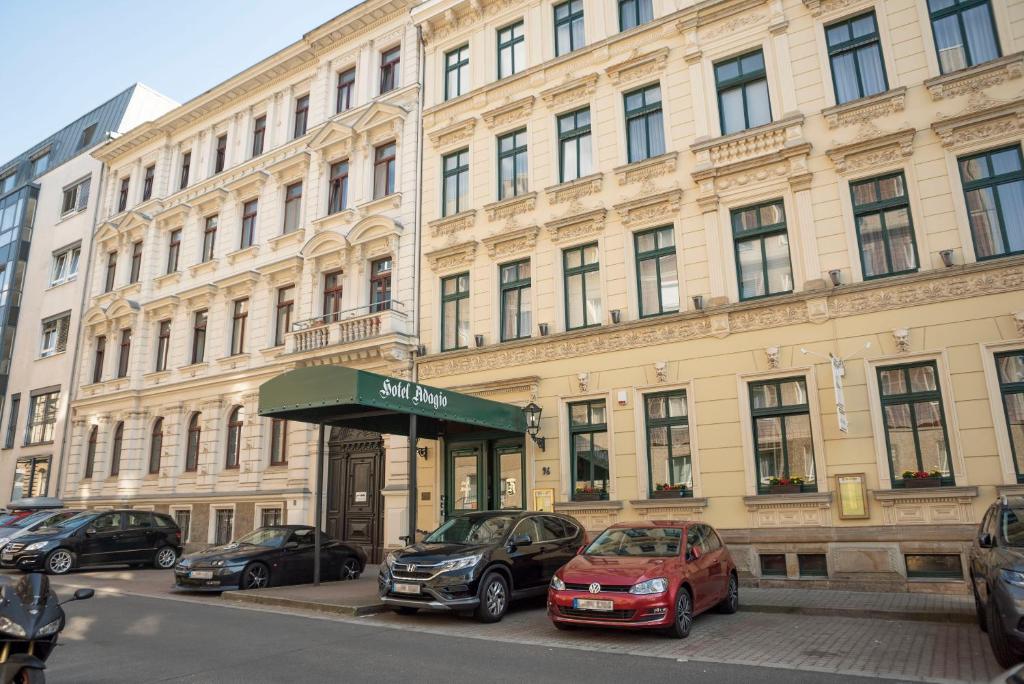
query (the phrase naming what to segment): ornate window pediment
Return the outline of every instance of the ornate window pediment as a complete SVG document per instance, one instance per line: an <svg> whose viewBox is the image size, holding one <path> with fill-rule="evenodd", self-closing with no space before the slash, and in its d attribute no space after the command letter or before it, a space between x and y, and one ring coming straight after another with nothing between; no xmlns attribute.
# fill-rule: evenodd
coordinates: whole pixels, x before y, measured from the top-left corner
<svg viewBox="0 0 1024 684"><path fill-rule="evenodd" d="M541 92L541 99L550 107L556 109L580 102L590 97L595 91L598 78L598 74L590 74L582 77L570 80Z"/></svg>
<svg viewBox="0 0 1024 684"><path fill-rule="evenodd" d="M1007 102L997 102L980 93L970 99L966 108L960 114L944 117L932 124L932 129L939 137L944 147L955 149L968 148L978 143L989 141L997 142L1006 138L1018 139L1024 129L1024 96Z"/></svg>
<svg viewBox="0 0 1024 684"><path fill-rule="evenodd" d="M228 192L222 188L218 187L209 190L199 195L192 200L191 204L198 209L200 213L204 215L212 213L219 210L221 206L228 198Z"/></svg>
<svg viewBox="0 0 1024 684"><path fill-rule="evenodd" d="M280 183L286 183L301 178L305 173L309 166L310 160L310 153L302 151L267 166L265 170L274 177Z"/></svg>
<svg viewBox="0 0 1024 684"><path fill-rule="evenodd" d="M655 75L664 70L670 49L665 47L648 53L639 53L639 49L634 51L630 58L606 68L605 71L614 85L619 85Z"/></svg>
<svg viewBox="0 0 1024 684"><path fill-rule="evenodd" d="M478 244L476 241L468 241L429 252L425 255L429 262L432 270L438 273L469 266L475 257Z"/></svg>
<svg viewBox="0 0 1024 684"><path fill-rule="evenodd" d="M147 302L142 308L148 318L152 320L164 318L172 315L176 309L180 301L177 296L169 295Z"/></svg>
<svg viewBox="0 0 1024 684"><path fill-rule="evenodd" d="M895 132L857 141L830 149L826 152L840 174L856 173L861 170L884 166L899 162L913 153L913 142L916 132L912 127Z"/></svg>
<svg viewBox="0 0 1024 684"><path fill-rule="evenodd" d="M569 242L601 233L604 229L607 210L602 208L577 214L546 223L545 227L552 242L556 244L563 242Z"/></svg>
<svg viewBox="0 0 1024 684"><path fill-rule="evenodd" d="M258 271L252 270L248 270L216 281L215 285L229 298L242 294L250 294L262 275Z"/></svg>
<svg viewBox="0 0 1024 684"><path fill-rule="evenodd" d="M230 192L241 198L248 198L258 194L270 176L267 172L263 171L257 170L224 184L223 187Z"/></svg>
<svg viewBox="0 0 1024 684"><path fill-rule="evenodd" d="M170 207L155 215L158 227L163 228L182 225L190 212L193 208L192 204L183 203L179 203Z"/></svg>
<svg viewBox="0 0 1024 684"><path fill-rule="evenodd" d="M539 229L536 225L512 231L503 231L482 240L491 258L503 258L531 251L536 244Z"/></svg>
<svg viewBox="0 0 1024 684"><path fill-rule="evenodd" d="M536 98L532 94L481 113L485 123L490 127L501 127L522 121L530 115Z"/></svg>
<svg viewBox="0 0 1024 684"><path fill-rule="evenodd" d="M623 225L630 229L644 225L674 221L678 216L681 205L683 192L680 188L666 191L615 205L615 210L619 213Z"/></svg>
<svg viewBox="0 0 1024 684"><path fill-rule="evenodd" d="M471 139L477 122L475 117L455 122L429 132L428 136L435 147L442 148L464 142Z"/></svg>

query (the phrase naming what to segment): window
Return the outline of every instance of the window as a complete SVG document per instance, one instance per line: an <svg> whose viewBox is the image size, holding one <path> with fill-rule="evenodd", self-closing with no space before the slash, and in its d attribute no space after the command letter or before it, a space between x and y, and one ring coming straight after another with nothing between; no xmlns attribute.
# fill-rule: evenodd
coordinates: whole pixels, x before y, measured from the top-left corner
<svg viewBox="0 0 1024 684"><path fill-rule="evenodd" d="M223 171L226 164L227 142L227 134L222 134L216 138L214 173L219 173Z"/></svg>
<svg viewBox="0 0 1024 684"><path fill-rule="evenodd" d="M17 178L17 172L12 172L0 178L0 194L5 194L14 189Z"/></svg>
<svg viewBox="0 0 1024 684"><path fill-rule="evenodd" d="M4 448L9 449L13 448L15 443L20 404L20 394L12 394L10 400L10 405L8 419L7 429L4 442Z"/></svg>
<svg viewBox="0 0 1024 684"><path fill-rule="evenodd" d="M243 249L250 247L255 243L255 234L257 218L258 204L258 199L253 199L244 203L242 217L240 243L240 248Z"/></svg>
<svg viewBox="0 0 1024 684"><path fill-rule="evenodd" d="M597 242L582 246L566 249L563 253L566 329L570 330L600 324L602 317L602 304L600 284L600 271Z"/></svg>
<svg viewBox="0 0 1024 684"><path fill-rule="evenodd" d="M142 255L143 245L142 241L135 241L132 246L132 252L130 266L129 284L138 283L140 278L142 261Z"/></svg>
<svg viewBox="0 0 1024 684"><path fill-rule="evenodd" d="M12 501L22 498L47 495L50 464L50 456L32 457L19 458L17 462L11 497Z"/></svg>
<svg viewBox="0 0 1024 684"><path fill-rule="evenodd" d="M214 542L215 545L224 545L231 542L233 534L233 517L234 513L233 509L216 509L215 519Z"/></svg>
<svg viewBox="0 0 1024 684"><path fill-rule="evenodd" d="M911 579L923 578L934 579L950 579L963 580L961 558L960 554L905 554L905 561L907 572L907 577Z"/></svg>
<svg viewBox="0 0 1024 684"><path fill-rule="evenodd" d="M202 363L205 359L205 349L208 315L207 310L200 310L195 312L193 319L192 352L191 359L192 364Z"/></svg>
<svg viewBox="0 0 1024 684"><path fill-rule="evenodd" d="M87 444L86 458L83 476L86 479L91 479L93 476L98 443L98 426L93 426L90 431Z"/></svg>
<svg viewBox="0 0 1024 684"><path fill-rule="evenodd" d="M307 129L308 119L309 98L308 94L296 98L295 105L293 132L293 139L305 135Z"/></svg>
<svg viewBox="0 0 1024 684"><path fill-rule="evenodd" d="M653 85L624 94L628 157L628 162L633 163L663 154L665 149L661 102L661 91L659 85Z"/></svg>
<svg viewBox="0 0 1024 684"><path fill-rule="evenodd" d="M650 492L682 490L684 494L693 495L692 463L686 392L680 391L646 395L644 399L645 411Z"/></svg>
<svg viewBox="0 0 1024 684"><path fill-rule="evenodd" d="M745 300L793 291L793 282L783 201L777 201L732 211L732 219L740 299Z"/></svg>
<svg viewBox="0 0 1024 684"><path fill-rule="evenodd" d="M498 80L514 74L526 67L524 22L520 21L497 31L498 50Z"/></svg>
<svg viewBox="0 0 1024 684"><path fill-rule="evenodd" d="M1018 482L1024 482L1024 349L1010 352L997 354L995 360L1011 449Z"/></svg>
<svg viewBox="0 0 1024 684"><path fill-rule="evenodd" d="M759 557L761 572L761 576L767 576L786 577L788 573L786 565L786 558L785 554L761 554Z"/></svg>
<svg viewBox="0 0 1024 684"><path fill-rule="evenodd" d="M104 368L105 352L107 338L103 335L96 337L96 342L92 380L94 384L102 381Z"/></svg>
<svg viewBox="0 0 1024 684"><path fill-rule="evenodd" d="M589 107L580 110L559 116L557 120L559 145L559 176L560 182L567 182L592 174L591 125Z"/></svg>
<svg viewBox="0 0 1024 684"><path fill-rule="evenodd" d="M400 45L381 52L380 75L380 94L386 93L398 87L399 83Z"/></svg>
<svg viewBox="0 0 1024 684"><path fill-rule="evenodd" d="M76 246L65 248L55 253L53 257L53 262L51 270L50 285L55 286L75 279L77 275L80 259L81 247L77 244Z"/></svg>
<svg viewBox="0 0 1024 684"><path fill-rule="evenodd" d="M169 236L168 252L167 257L167 273L172 273L178 271L181 240L181 228L171 232Z"/></svg>
<svg viewBox="0 0 1024 684"><path fill-rule="evenodd" d="M294 297L295 289L294 285L289 285L278 289L277 294L275 340L275 346L280 346L285 344L285 334L291 330L291 320L294 309Z"/></svg>
<svg viewBox="0 0 1024 684"><path fill-rule="evenodd" d="M287 435L288 425L286 420L273 418L271 422L270 466L285 465L287 462Z"/></svg>
<svg viewBox="0 0 1024 684"><path fill-rule="evenodd" d="M531 261L527 259L500 266L501 332L501 340L506 341L531 337L532 325L531 277Z"/></svg>
<svg viewBox="0 0 1024 684"><path fill-rule="evenodd" d="M374 199L382 198L395 192L395 176L396 144L392 142L379 146L375 149L374 164Z"/></svg>
<svg viewBox="0 0 1024 684"><path fill-rule="evenodd" d="M944 485L954 483L941 393L936 362L929 362L878 368L878 381L892 483L894 488L904 486L903 473L938 472Z"/></svg>
<svg viewBox="0 0 1024 684"><path fill-rule="evenodd" d="M76 150L82 150L91 144L94 138L97 128L97 123L92 123L83 129L78 142Z"/></svg>
<svg viewBox="0 0 1024 684"><path fill-rule="evenodd" d="M797 557L799 573L800 577L828 577L827 559L825 554L798 554Z"/></svg>
<svg viewBox="0 0 1024 684"><path fill-rule="evenodd" d="M107 257L104 286L104 292L109 292L113 290L115 283L116 268L118 255L116 251L109 251Z"/></svg>
<svg viewBox="0 0 1024 684"><path fill-rule="evenodd" d="M569 53L584 46L585 44L583 0L569 0L554 6L555 55L558 56Z"/></svg>
<svg viewBox="0 0 1024 684"><path fill-rule="evenodd" d="M187 443L185 469L186 472L195 472L197 469L201 437L201 432L200 413L193 413L189 420L187 434Z"/></svg>
<svg viewBox="0 0 1024 684"><path fill-rule="evenodd" d="M618 0L618 10L620 31L626 31L649 22L653 20L653 13L652 0Z"/></svg>
<svg viewBox="0 0 1024 684"><path fill-rule="evenodd" d="M158 337L155 370L159 372L167 370L168 364L170 342L171 330L171 320L163 320L158 323Z"/></svg>
<svg viewBox="0 0 1024 684"><path fill-rule="evenodd" d="M272 526L278 526L283 524L283 518L282 509L277 507L273 508L265 508L261 509L261 526L265 527Z"/></svg>
<svg viewBox="0 0 1024 684"><path fill-rule="evenodd" d="M331 164L330 170L328 214L334 214L347 208L348 202L349 168L348 159Z"/></svg>
<svg viewBox="0 0 1024 684"><path fill-rule="evenodd" d="M881 51L878 29L874 12L870 12L836 23L825 29L837 105L880 93L888 89L887 79Z"/></svg>
<svg viewBox="0 0 1024 684"><path fill-rule="evenodd" d="M975 251L978 259L991 258L1024 252L1024 173L1020 146L1014 146L958 159Z"/></svg>
<svg viewBox="0 0 1024 684"><path fill-rule="evenodd" d="M463 45L445 54L445 74L444 97L446 101L464 94L469 85L469 45Z"/></svg>
<svg viewBox="0 0 1024 684"><path fill-rule="evenodd" d="M352 97L355 81L355 69L351 68L338 73L336 99L336 112L340 113L351 108L352 104Z"/></svg>
<svg viewBox="0 0 1024 684"><path fill-rule="evenodd" d="M235 469L239 468L242 432L244 424L244 415L242 406L235 406L229 415L227 427L227 444L225 460L225 468L230 469Z"/></svg>
<svg viewBox="0 0 1024 684"><path fill-rule="evenodd" d="M526 129L522 129L498 137L498 199L500 200L516 196L528 192L528 180L527 176L528 164Z"/></svg>
<svg viewBox="0 0 1024 684"><path fill-rule="evenodd" d="M59 399L60 395L59 390L30 395L30 400L24 442L25 446L53 442Z"/></svg>
<svg viewBox="0 0 1024 684"><path fill-rule="evenodd" d="M145 168L144 173L144 182L143 187L142 200L145 201L151 198L153 190L155 175L155 165L150 165Z"/></svg>
<svg viewBox="0 0 1024 684"><path fill-rule="evenodd" d="M634 235L640 316L644 317L679 311L679 284L673 226L667 226L641 232Z"/></svg>
<svg viewBox="0 0 1024 684"><path fill-rule="evenodd" d="M253 142L252 157L258 157L263 154L263 143L266 138L266 115L260 117L256 117L256 121L253 122Z"/></svg>
<svg viewBox="0 0 1024 684"><path fill-rule="evenodd" d="M205 263L214 259L216 239L219 221L219 215L206 216L204 228L201 261Z"/></svg>
<svg viewBox="0 0 1024 684"><path fill-rule="evenodd" d="M128 200L130 181L130 177L127 176L121 179L120 183L118 199L118 212L122 212L126 210Z"/></svg>
<svg viewBox="0 0 1024 684"><path fill-rule="evenodd" d="M904 174L900 172L851 184L856 229L861 256L863 274L866 279L916 271L918 267L917 253Z"/></svg>
<svg viewBox="0 0 1024 684"><path fill-rule="evenodd" d="M572 464L572 491L578 493L582 491L599 492L606 498L609 480L608 434L606 409L604 399L568 404Z"/></svg>
<svg viewBox="0 0 1024 684"><path fill-rule="evenodd" d="M191 151L187 151L182 154L179 182L179 190L184 189L188 186L190 173L191 159Z"/></svg>
<svg viewBox="0 0 1024 684"><path fill-rule="evenodd" d="M759 493L768 493L773 479L802 478L801 491L816 491L816 475L806 380L802 378L787 378L783 379L751 383L749 387L757 486Z"/></svg>
<svg viewBox="0 0 1024 684"><path fill-rule="evenodd" d="M463 149L443 157L443 182L442 191L443 197L442 216L452 216L468 208L469 196L469 154L468 149Z"/></svg>
<svg viewBox="0 0 1024 684"><path fill-rule="evenodd" d="M287 186L285 193L284 220L283 233L288 234L294 232L299 228L301 219L300 212L303 188L302 181Z"/></svg>
<svg viewBox="0 0 1024 684"><path fill-rule="evenodd" d="M469 344L470 326L469 313L469 273L464 273L441 279L441 317L442 321L441 338L441 351L467 348Z"/></svg>
<svg viewBox="0 0 1024 684"><path fill-rule="evenodd" d="M370 276L370 313L387 310L391 308L392 289L391 291L392 259L391 256L371 261Z"/></svg>
<svg viewBox="0 0 1024 684"><path fill-rule="evenodd" d="M63 194L61 214L62 216L87 208L91 178L86 178L64 189Z"/></svg>
<svg viewBox="0 0 1024 684"><path fill-rule="evenodd" d="M716 64L714 68L717 87L721 129L722 136L758 126L770 123L772 119L763 53L759 50L754 52Z"/></svg>
<svg viewBox="0 0 1024 684"><path fill-rule="evenodd" d="M248 312L248 306L249 302L248 297L233 301L232 320L231 345L230 355L236 355L245 353L245 345L246 327Z"/></svg>
<svg viewBox="0 0 1024 684"><path fill-rule="evenodd" d="M40 357L47 357L66 351L70 327L71 313L65 313L43 321L40 352Z"/></svg>
<svg viewBox="0 0 1024 684"><path fill-rule="evenodd" d="M929 9L940 69L943 74L979 64L998 58L1001 53L990 2L986 0L928 0Z"/></svg>
<svg viewBox="0 0 1024 684"><path fill-rule="evenodd" d="M32 159L31 176L35 177L45 172L49 168L50 156L50 152L48 151L39 155Z"/></svg>
<svg viewBox="0 0 1024 684"><path fill-rule="evenodd" d="M336 271L325 274L322 305L322 319L327 322L335 322L339 320L342 309L343 281L343 271Z"/></svg>
<svg viewBox="0 0 1024 684"><path fill-rule="evenodd" d="M121 331L120 353L119 353L117 377L122 378L128 376L132 332L131 328L126 328Z"/></svg>
<svg viewBox="0 0 1024 684"><path fill-rule="evenodd" d="M177 509L173 511L173 517L175 522L181 531L182 535L181 539L183 543L190 541L191 509Z"/></svg>
<svg viewBox="0 0 1024 684"><path fill-rule="evenodd" d="M162 449L163 433L163 418L161 417L154 421L151 432L150 448L148 470L148 474L158 474L160 471L160 465Z"/></svg>

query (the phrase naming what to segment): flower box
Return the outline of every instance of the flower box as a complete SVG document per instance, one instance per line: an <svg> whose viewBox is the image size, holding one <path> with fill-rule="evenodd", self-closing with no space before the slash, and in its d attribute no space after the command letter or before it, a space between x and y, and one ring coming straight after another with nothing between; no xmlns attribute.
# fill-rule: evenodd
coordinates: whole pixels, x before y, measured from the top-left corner
<svg viewBox="0 0 1024 684"><path fill-rule="evenodd" d="M903 483L906 488L922 488L941 487L941 477L926 477L924 478L904 478Z"/></svg>
<svg viewBox="0 0 1024 684"><path fill-rule="evenodd" d="M686 488L680 489L658 489L653 491L650 496L651 499L668 499L684 497L686 494Z"/></svg>
<svg viewBox="0 0 1024 684"><path fill-rule="evenodd" d="M607 499L607 494L603 492L575 492L573 496L573 501L581 502L596 501Z"/></svg>
<svg viewBox="0 0 1024 684"><path fill-rule="evenodd" d="M769 493L774 494L785 494L800 493L801 489L801 484L780 484L770 485L769 489Z"/></svg>

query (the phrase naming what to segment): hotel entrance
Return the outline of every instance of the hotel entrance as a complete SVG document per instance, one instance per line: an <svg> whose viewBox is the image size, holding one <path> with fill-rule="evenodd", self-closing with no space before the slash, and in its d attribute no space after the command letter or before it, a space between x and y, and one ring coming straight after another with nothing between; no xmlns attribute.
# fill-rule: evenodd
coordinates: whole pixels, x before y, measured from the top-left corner
<svg viewBox="0 0 1024 684"><path fill-rule="evenodd" d="M445 492L442 508L444 516L472 511L506 509L525 509L525 455L523 439L480 439L451 442L447 447L444 472Z"/></svg>

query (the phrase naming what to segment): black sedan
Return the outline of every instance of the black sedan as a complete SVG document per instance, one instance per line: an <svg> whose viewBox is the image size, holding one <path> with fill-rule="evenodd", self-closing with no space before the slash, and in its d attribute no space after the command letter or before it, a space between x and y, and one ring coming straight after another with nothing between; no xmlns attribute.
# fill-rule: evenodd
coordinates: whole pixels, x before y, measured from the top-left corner
<svg viewBox="0 0 1024 684"><path fill-rule="evenodd" d="M218 591L238 589L255 589L277 585L299 584L312 582L314 577L314 527L299 525L261 527L228 544L214 547L184 556L175 567L176 588L193 591ZM366 566L366 554L359 548L321 535L321 577L327 581L357 579Z"/></svg>

